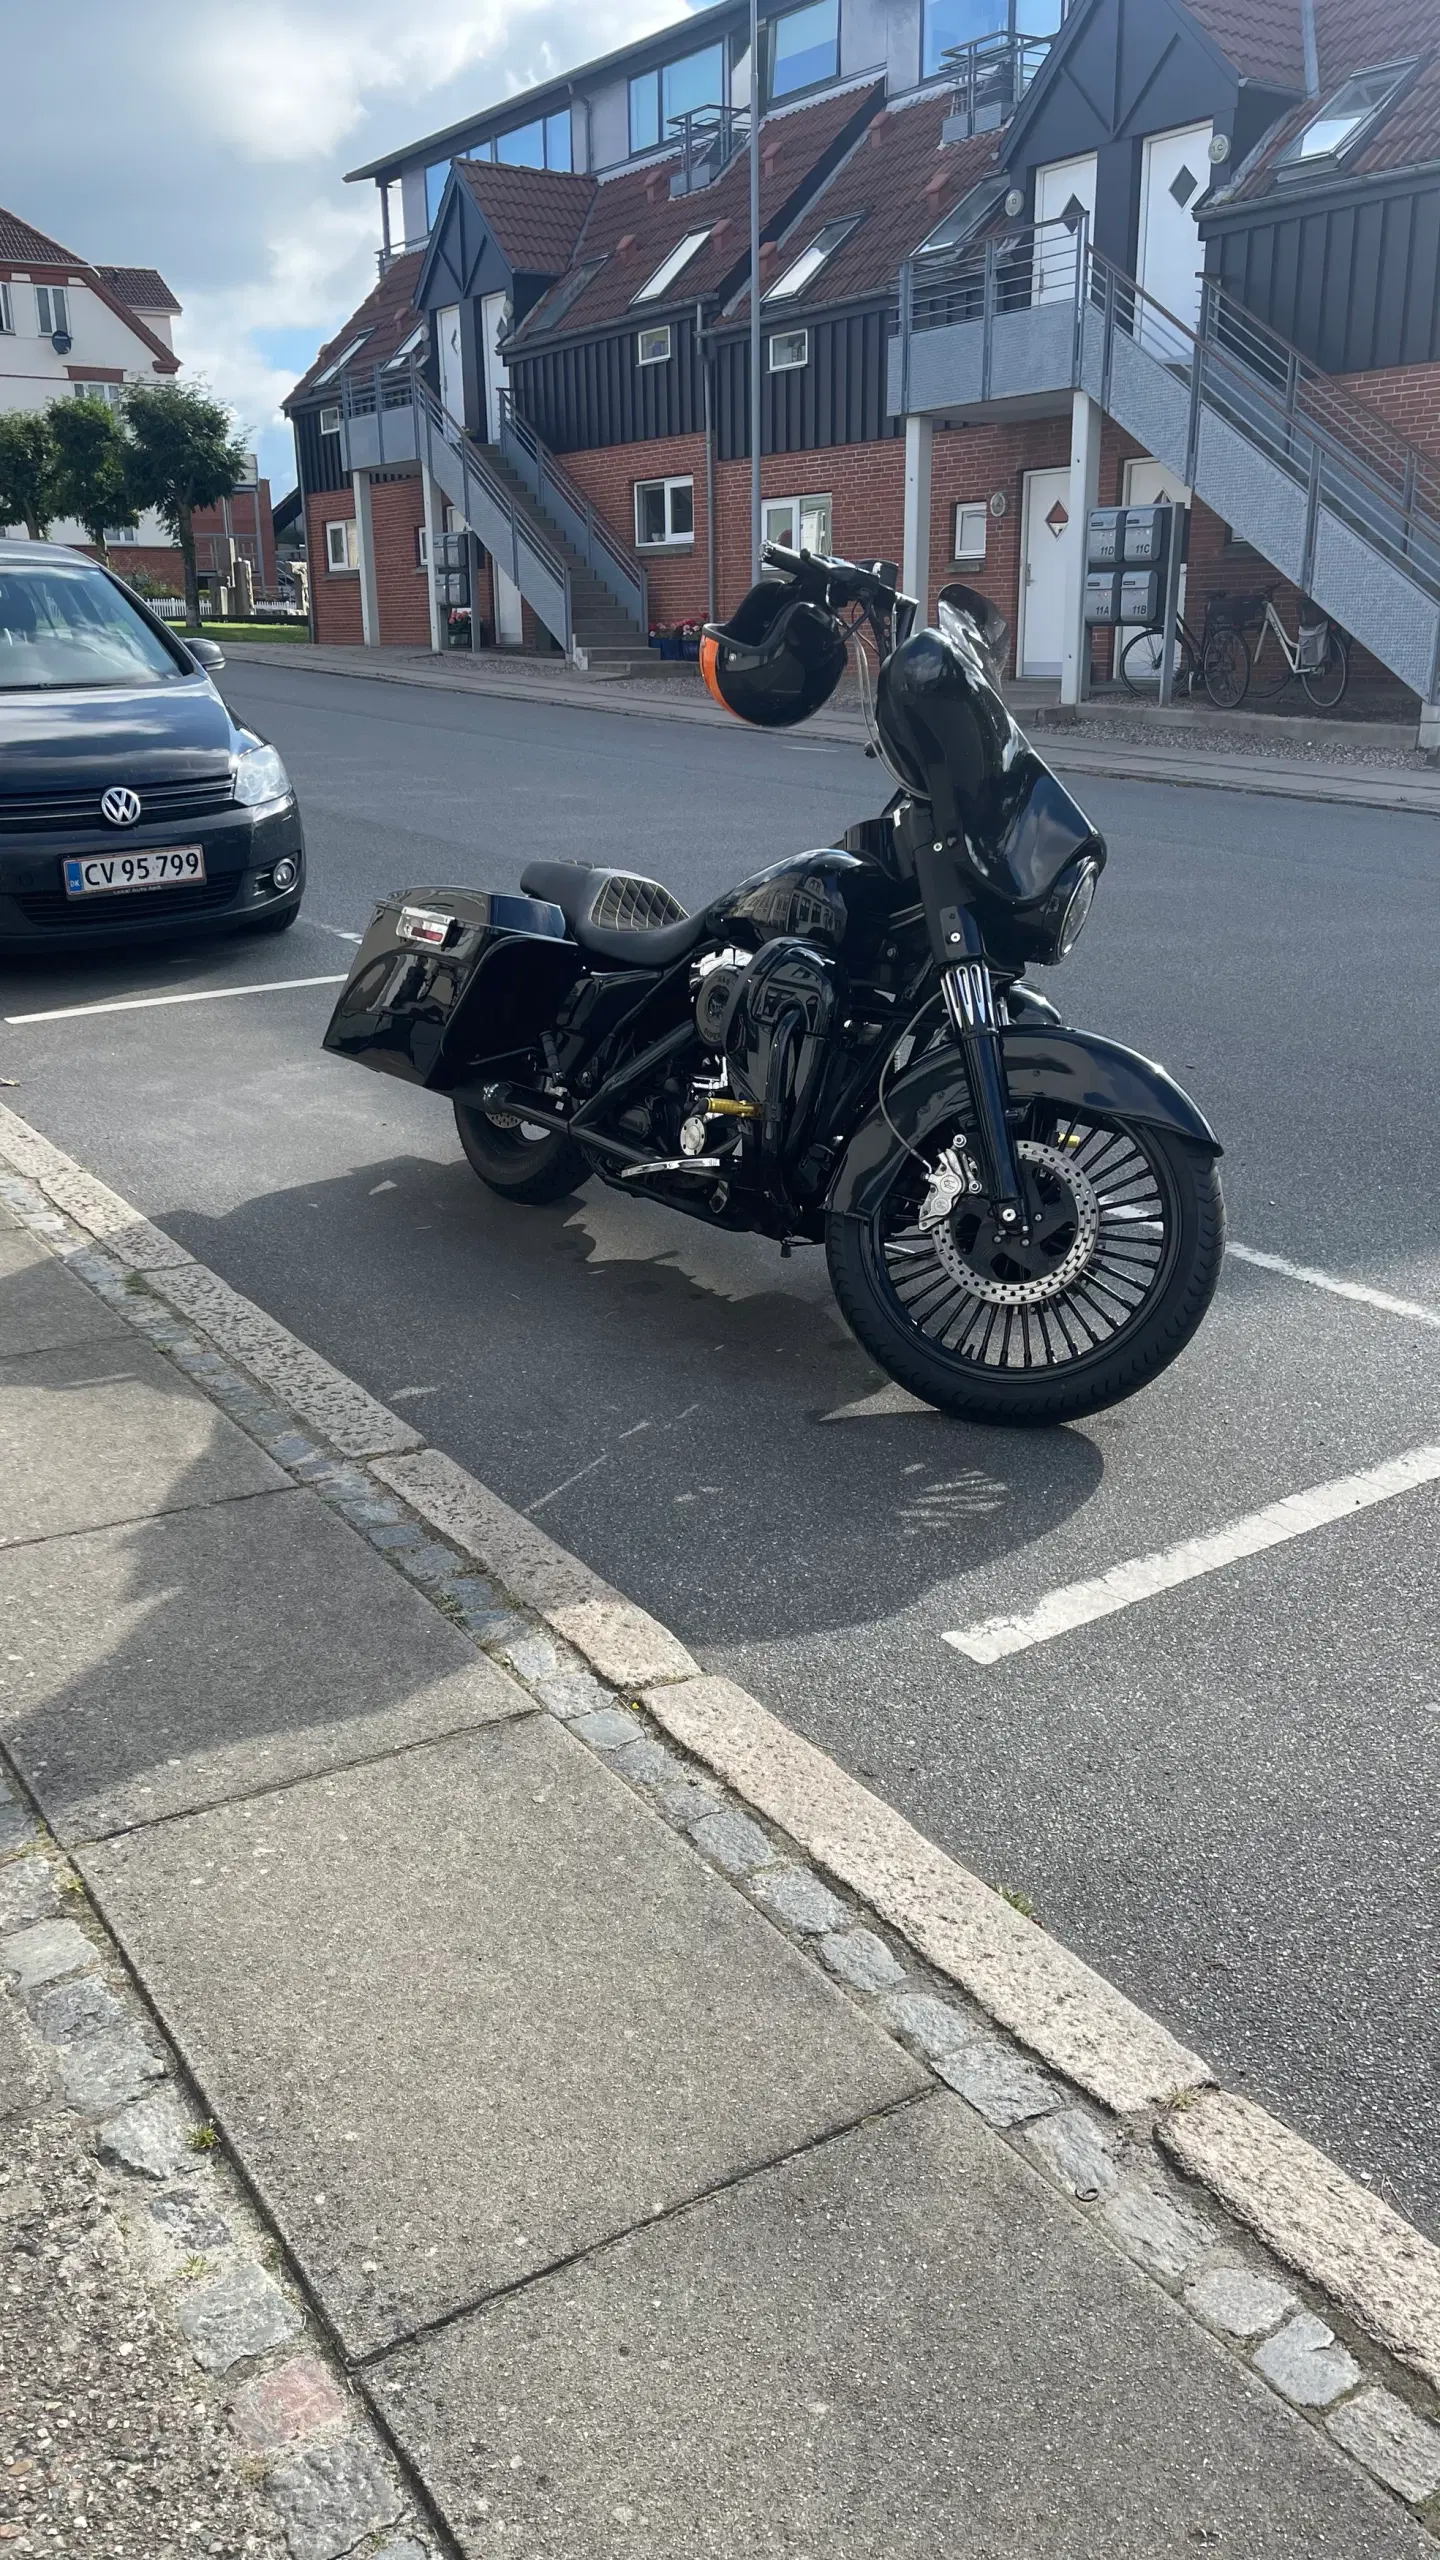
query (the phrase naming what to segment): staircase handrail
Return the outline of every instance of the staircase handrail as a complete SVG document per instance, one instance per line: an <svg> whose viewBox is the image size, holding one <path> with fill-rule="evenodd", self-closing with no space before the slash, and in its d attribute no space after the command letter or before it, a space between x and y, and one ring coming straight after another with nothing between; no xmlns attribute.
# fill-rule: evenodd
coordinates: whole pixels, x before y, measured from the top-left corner
<svg viewBox="0 0 1440 2560"><path fill-rule="evenodd" d="M1102 379L1108 384L1117 336L1141 345L1171 372L1190 379L1190 437L1186 477L1193 481L1202 412L1208 405L1307 491L1305 563L1309 573L1321 500L1403 568L1433 600L1440 600L1440 472L1426 456L1397 436L1368 404L1347 392L1210 278L1203 279L1199 327L1183 322L1090 244L1088 219L1071 225L1062 220L1023 225L955 250L916 252L905 262L900 281L901 383L908 383L909 336L964 322L983 322L982 380L988 385L994 325L1007 315L1072 296L1076 323L1072 381L1080 382L1086 311L1103 321Z"/></svg>
<svg viewBox="0 0 1440 2560"><path fill-rule="evenodd" d="M521 415L510 392L502 389L499 398L502 452L518 451L521 476L531 481L539 506L547 505L547 489L560 503L560 511L576 519L575 547L589 568L613 590L616 577L631 599L639 631L648 632L648 583L645 568L624 547L528 420ZM607 578L601 559L613 574Z"/></svg>

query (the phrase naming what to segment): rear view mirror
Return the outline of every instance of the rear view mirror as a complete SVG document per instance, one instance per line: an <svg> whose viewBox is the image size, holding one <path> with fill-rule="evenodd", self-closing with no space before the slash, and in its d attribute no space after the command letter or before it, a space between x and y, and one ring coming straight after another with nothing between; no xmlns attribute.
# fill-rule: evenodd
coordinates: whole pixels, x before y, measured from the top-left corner
<svg viewBox="0 0 1440 2560"><path fill-rule="evenodd" d="M223 668L226 662L224 652L219 643L205 637L185 635L184 644L201 671L207 674L212 674Z"/></svg>

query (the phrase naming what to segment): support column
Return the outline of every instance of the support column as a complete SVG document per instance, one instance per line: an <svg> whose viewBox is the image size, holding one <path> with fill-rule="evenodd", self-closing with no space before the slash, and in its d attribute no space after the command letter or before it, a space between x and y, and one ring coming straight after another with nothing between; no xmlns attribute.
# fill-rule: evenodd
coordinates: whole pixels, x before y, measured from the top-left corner
<svg viewBox="0 0 1440 2560"><path fill-rule="evenodd" d="M1431 760L1440 763L1440 694L1435 699L1421 705L1419 728L1417 743L1419 751L1429 756Z"/></svg>
<svg viewBox="0 0 1440 2560"><path fill-rule="evenodd" d="M927 415L909 414L905 421L905 450L902 591L918 599L920 627L929 624L930 561L931 557L933 420Z"/></svg>
<svg viewBox="0 0 1440 2560"><path fill-rule="evenodd" d="M1084 622L1088 514L1099 504L1100 445L1102 410L1093 399L1078 389L1073 393L1071 438L1066 613L1061 688L1061 704L1076 705L1089 696L1090 637Z"/></svg>
<svg viewBox="0 0 1440 2560"><path fill-rule="evenodd" d="M431 652L442 653L445 646L445 620L437 589L437 563L444 526L445 503L442 493L430 472L422 467L422 494L427 555L427 592Z"/></svg>
<svg viewBox="0 0 1440 2560"><path fill-rule="evenodd" d="M379 644L380 618L373 529L370 477L367 471L357 470L352 475L356 519L363 643L368 647Z"/></svg>

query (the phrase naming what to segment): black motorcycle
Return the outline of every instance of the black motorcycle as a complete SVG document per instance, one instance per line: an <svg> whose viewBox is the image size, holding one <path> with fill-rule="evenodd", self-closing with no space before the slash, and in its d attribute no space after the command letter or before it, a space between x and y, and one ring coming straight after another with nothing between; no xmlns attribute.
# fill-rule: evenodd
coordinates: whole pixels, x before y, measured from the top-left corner
<svg viewBox="0 0 1440 2560"><path fill-rule="evenodd" d="M556 1201L592 1176L721 1226L825 1246L834 1293L854 1333L894 1380L964 1419L1054 1424L1126 1397L1174 1359L1198 1327L1217 1282L1224 1237L1215 1135L1164 1069L1101 1037L1069 1029L1022 972L1065 959L1084 925L1106 857L1103 839L1011 721L995 676L1003 626L982 597L947 588L933 629L921 629L892 568L768 549L766 577L702 643L702 673L718 701L759 726L794 726L829 697L855 644L863 681L874 657L873 747L898 786L882 816L860 821L835 845L787 856L692 915L658 882L572 861L532 862L517 895L443 886L399 893L376 910L324 1039L327 1049L448 1096L468 1162L493 1191L521 1203Z"/></svg>

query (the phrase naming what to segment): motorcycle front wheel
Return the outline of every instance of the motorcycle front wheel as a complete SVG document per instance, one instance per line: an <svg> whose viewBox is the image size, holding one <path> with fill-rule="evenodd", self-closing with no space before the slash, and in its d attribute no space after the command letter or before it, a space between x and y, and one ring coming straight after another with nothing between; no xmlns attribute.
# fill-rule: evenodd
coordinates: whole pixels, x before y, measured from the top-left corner
<svg viewBox="0 0 1440 2560"><path fill-rule="evenodd" d="M827 1260L837 1300L855 1335L893 1379L920 1398L963 1420L1020 1425L1058 1424L1097 1411L1136 1392L1172 1362L1198 1329L1218 1281L1224 1246L1224 1212L1217 1165L1208 1150L1167 1130L1043 1109L1033 1112L1018 1150L1031 1222L1025 1244L1001 1233L983 1199L964 1128L936 1133L920 1156L907 1156L877 1211L866 1217L835 1215L827 1228Z"/></svg>

